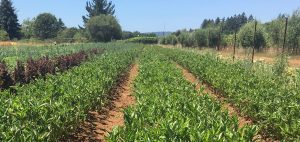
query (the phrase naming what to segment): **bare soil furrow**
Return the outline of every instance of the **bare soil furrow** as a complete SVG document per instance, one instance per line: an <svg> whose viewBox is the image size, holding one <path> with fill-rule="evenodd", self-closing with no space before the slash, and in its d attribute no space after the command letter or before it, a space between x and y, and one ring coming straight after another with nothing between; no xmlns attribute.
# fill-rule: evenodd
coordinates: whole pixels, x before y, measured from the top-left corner
<svg viewBox="0 0 300 142"><path fill-rule="evenodd" d="M109 99L109 103L103 108L99 111L90 111L87 121L82 124L76 132L65 141L80 142L91 142L89 141L105 142L105 137L116 127L120 126L124 126L124 115L123 110L127 107L135 104L135 98L131 95L133 91L132 88L132 84L138 73L138 66L139 65L135 64L131 67L130 71L122 76L115 87L111 92Z"/></svg>

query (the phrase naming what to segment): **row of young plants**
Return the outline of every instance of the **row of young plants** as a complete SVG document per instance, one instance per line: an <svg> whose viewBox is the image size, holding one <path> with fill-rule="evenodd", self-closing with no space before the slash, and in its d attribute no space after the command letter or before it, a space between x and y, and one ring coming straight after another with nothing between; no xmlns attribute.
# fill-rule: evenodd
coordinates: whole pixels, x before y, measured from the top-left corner
<svg viewBox="0 0 300 142"><path fill-rule="evenodd" d="M48 56L40 58L41 59L33 60L32 58L28 59L24 64L22 61L17 61L17 64L15 68L12 72L10 72L5 63L6 62L0 63L0 90L7 89L11 86L15 85L18 83L23 84L28 83L33 80L39 77L44 77L44 79L47 74L55 74L58 72L62 72L71 68L75 66L78 66L83 62L87 60L91 57L98 54L103 54L104 50L100 48L94 48L87 51L80 51L80 52L67 55L63 55L56 57L54 57L50 59Z"/></svg>
<svg viewBox="0 0 300 142"><path fill-rule="evenodd" d="M195 90L194 85L185 80L180 70L166 57L158 52L157 53L157 48L152 48L148 47L141 55L139 61L139 74L135 81L134 88L135 92L134 95L137 100L137 104L125 110L125 127L115 129L106 140L111 142L120 141L252 141L254 136L257 134L257 128L254 126L246 126L240 129L238 127L238 121L237 117L230 117L227 112L223 112L220 104L216 102L206 94L203 93L203 89L199 90Z"/></svg>
<svg viewBox="0 0 300 142"><path fill-rule="evenodd" d="M38 79L32 83L22 86L15 87L16 92L16 96L11 96L9 91L2 91L0 97L0 141L16 141L20 142L37 141L57 141L66 134L72 132L86 117L89 110L103 106L107 100L105 99L108 95L109 90L113 87L120 74L127 69L133 61L140 49L139 47L135 46L134 47L121 49L105 53L101 56L93 58L89 61L84 63L80 66L73 68L66 72L55 75L47 75L46 80L42 79Z"/></svg>
<svg viewBox="0 0 300 142"><path fill-rule="evenodd" d="M218 91L224 95L230 103L234 104L242 113L250 117L259 126L261 135L284 141L300 141L300 112L299 114L300 106L300 91L299 89L300 85L299 76L290 77L283 75L278 75L276 70L273 74L269 71L256 73L252 68L247 68L244 62L240 61L233 63L226 60L222 60L218 57L214 55L194 53L178 49L161 49L159 50L176 62L188 69L202 80L213 86Z"/></svg>
<svg viewBox="0 0 300 142"><path fill-rule="evenodd" d="M51 45L31 46L15 46L1 47L0 50L0 61L5 62L6 62L7 65L9 69L14 69L18 60L21 61L25 61L31 58L34 60L47 56L51 58L53 57L57 57L62 55L66 55L70 54L77 53L80 51L87 50L100 47L108 46L111 44L101 43L91 43L87 44L69 44Z"/></svg>

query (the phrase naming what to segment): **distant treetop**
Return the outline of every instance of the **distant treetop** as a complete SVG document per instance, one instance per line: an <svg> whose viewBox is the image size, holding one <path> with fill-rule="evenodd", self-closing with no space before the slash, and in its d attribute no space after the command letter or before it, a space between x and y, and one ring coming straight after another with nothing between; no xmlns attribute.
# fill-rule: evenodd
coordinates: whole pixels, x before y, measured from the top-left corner
<svg viewBox="0 0 300 142"><path fill-rule="evenodd" d="M87 15L82 17L85 24L91 17L102 15L101 14L114 16L115 12L115 5L110 1L111 2L107 2L107 0L91 0L93 1L88 1L86 4L86 9L88 13Z"/></svg>

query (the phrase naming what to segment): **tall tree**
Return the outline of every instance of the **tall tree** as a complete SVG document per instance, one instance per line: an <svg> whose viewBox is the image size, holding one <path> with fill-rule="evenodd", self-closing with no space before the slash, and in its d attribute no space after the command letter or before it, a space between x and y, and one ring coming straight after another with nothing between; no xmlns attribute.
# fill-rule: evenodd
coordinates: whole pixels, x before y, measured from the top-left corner
<svg viewBox="0 0 300 142"><path fill-rule="evenodd" d="M254 18L252 14L251 14L248 19L248 22L250 22L254 21Z"/></svg>
<svg viewBox="0 0 300 142"><path fill-rule="evenodd" d="M37 16L34 25L34 32L35 36L41 39L45 39L52 38L56 37L58 32L63 29L64 25L62 21L61 20L57 20L57 18L53 15L49 13L42 13Z"/></svg>
<svg viewBox="0 0 300 142"><path fill-rule="evenodd" d="M57 24L59 31L65 30L67 28L61 18L59 18L57 22Z"/></svg>
<svg viewBox="0 0 300 142"><path fill-rule="evenodd" d="M88 13L87 15L82 17L85 24L91 17L102 15L101 14L114 16L115 10L115 5L110 1L111 2L107 2L107 0L91 0L93 1L88 1L86 4L86 9Z"/></svg>
<svg viewBox="0 0 300 142"><path fill-rule="evenodd" d="M218 25L221 23L221 20L218 16L215 21L215 24Z"/></svg>
<svg viewBox="0 0 300 142"><path fill-rule="evenodd" d="M8 34L10 39L19 38L20 38L20 24L18 22L17 13L16 15L15 9L12 5L12 1L10 0L1 0L0 7L0 27L5 30Z"/></svg>

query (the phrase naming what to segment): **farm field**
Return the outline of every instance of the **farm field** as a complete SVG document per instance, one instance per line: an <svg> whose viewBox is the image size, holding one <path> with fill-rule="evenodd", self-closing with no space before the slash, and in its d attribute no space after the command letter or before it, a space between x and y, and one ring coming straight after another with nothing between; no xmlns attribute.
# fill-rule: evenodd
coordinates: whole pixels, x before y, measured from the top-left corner
<svg viewBox="0 0 300 142"><path fill-rule="evenodd" d="M299 90L300 81L299 74L292 75L275 73L271 66L260 63L252 65L247 62L239 61L234 63L223 59L213 54L192 52L187 50L162 48L158 46L124 43L95 44L96 48L105 49L104 53L93 56L79 65L64 72L53 74L48 74L43 78L37 78L28 84L11 86L15 90L7 89L2 90L0 100L1 106L0 111L3 116L0 120L1 131L0 140L5 141L80 141L84 140L113 141L207 141L293 141L299 140ZM122 88L118 89L125 80L119 78L128 73L132 64L136 64L136 78L131 80L125 88L131 88L131 92L126 94L134 98L130 106L126 103L128 99L120 97L123 91L112 92L112 89L123 90ZM192 80L186 74L194 76ZM97 129L104 131L100 133Z"/></svg>
<svg viewBox="0 0 300 142"><path fill-rule="evenodd" d="M99 44L90 43L88 44L68 44L70 45L64 44L57 45L37 46L1 46L0 51L0 60L5 62L11 69L15 67L17 61L27 61L29 58L36 59L40 58L44 56L50 57L55 57L79 52L80 51L88 50L93 48L97 48L99 47L104 48L107 46L104 44L99 43Z"/></svg>
<svg viewBox="0 0 300 142"><path fill-rule="evenodd" d="M33 0L0 0L0 142L300 142L300 13L299 0L255 1L251 0L235 1L202 0L142 1L87 0L73 1L63 0L58 3L52 0L37 1Z"/></svg>
<svg viewBox="0 0 300 142"><path fill-rule="evenodd" d="M59 73L55 75L47 75L46 78L38 79L31 83L23 86L13 86L16 92L12 93L8 90L1 90L1 100L0 98L1 107L0 111L2 115L1 120L1 128L0 141L56 141L67 132L72 130L78 123L86 118L87 111L91 110L92 108L99 107L105 103L106 99L106 95L111 88L122 71L127 69L138 52L139 47L135 46L129 48L114 50L114 45L107 45L112 46L112 50L98 57L95 57L88 61L78 67L73 68L63 73Z"/></svg>

